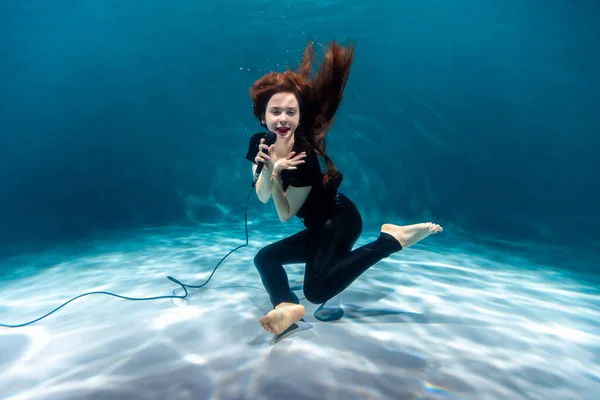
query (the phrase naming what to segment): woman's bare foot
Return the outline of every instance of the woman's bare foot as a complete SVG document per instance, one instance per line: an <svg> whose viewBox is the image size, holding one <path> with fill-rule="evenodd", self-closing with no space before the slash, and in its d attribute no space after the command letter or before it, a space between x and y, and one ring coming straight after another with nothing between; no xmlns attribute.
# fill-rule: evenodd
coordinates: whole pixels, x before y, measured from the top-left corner
<svg viewBox="0 0 600 400"><path fill-rule="evenodd" d="M279 334L283 332L293 324L299 321L305 314L305 308L301 305L293 303L284 303L286 302L278 304L275 309L271 311L266 315L260 318L259 321L263 328L268 332L274 334Z"/></svg>
<svg viewBox="0 0 600 400"><path fill-rule="evenodd" d="M403 226L401 226L390 224L383 224L380 231L391 235L399 241L403 249L415 244L419 241L434 233L440 232L444 229L440 225L429 222Z"/></svg>

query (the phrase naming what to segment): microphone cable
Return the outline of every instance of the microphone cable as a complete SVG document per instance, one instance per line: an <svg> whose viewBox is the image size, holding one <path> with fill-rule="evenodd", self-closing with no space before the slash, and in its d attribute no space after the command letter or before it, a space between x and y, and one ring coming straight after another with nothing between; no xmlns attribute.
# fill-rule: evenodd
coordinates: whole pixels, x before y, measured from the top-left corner
<svg viewBox="0 0 600 400"><path fill-rule="evenodd" d="M245 244L239 246L233 249L220 260L214 268L208 279L200 285L192 285L184 283L171 276L167 276L168 279L178 285L180 285L184 292L184 295L176 295L175 292L180 289L173 289L173 295L158 296L142 298L136 297L129 297L105 291L97 291L84 293L72 298L53 310L42 316L31 321L19 324L6 324L0 323L0 327L9 328L17 328L29 325L39 321L49 316L64 307L68 304L80 298L91 295L102 294L116 297L121 299L133 301L146 301L166 299L185 299L189 294L187 289L198 289L204 287L210 280L218 268L226 258L234 252L241 248L248 246L248 218L247 220L248 204L249 200L256 183L257 182L253 180L251 189L246 200L245 213Z"/></svg>

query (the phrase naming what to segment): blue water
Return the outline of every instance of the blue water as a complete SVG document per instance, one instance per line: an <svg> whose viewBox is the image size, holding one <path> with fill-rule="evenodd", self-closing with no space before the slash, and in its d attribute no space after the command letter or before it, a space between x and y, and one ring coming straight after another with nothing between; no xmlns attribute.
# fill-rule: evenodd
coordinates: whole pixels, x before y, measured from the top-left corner
<svg viewBox="0 0 600 400"><path fill-rule="evenodd" d="M273 345L256 321L268 308L268 301L251 259L259 248L301 228L298 222L279 224L272 202L265 206L252 197L248 206L250 244L229 256L205 288L191 291L186 301L161 300L139 303L98 295L79 299L45 319L25 327L0 330L0 399L135 398L279 398L283 393L293 398L498 399L590 399L600 389L598 291L600 175L596 153L599 148L600 54L595 2L535 1L315 1L250 2L72 1L6 0L0 8L0 324L19 324L41 316L78 294L97 290L142 297L169 295L178 287L167 276L201 285L221 258L244 241L244 209L251 179L250 164L244 159L250 135L261 130L253 116L247 88L264 73L297 64L309 37L319 43L356 41L356 58L336 122L328 136L328 152L345 176L341 191L355 201L365 219L363 242L375 237L382 222L409 223L432 220L444 226L444 232L375 265L333 303L347 312L342 320L325 323L313 317L317 306L307 304L307 324L300 332ZM287 270L302 298L301 265ZM402 311L364 318L357 309Z"/></svg>

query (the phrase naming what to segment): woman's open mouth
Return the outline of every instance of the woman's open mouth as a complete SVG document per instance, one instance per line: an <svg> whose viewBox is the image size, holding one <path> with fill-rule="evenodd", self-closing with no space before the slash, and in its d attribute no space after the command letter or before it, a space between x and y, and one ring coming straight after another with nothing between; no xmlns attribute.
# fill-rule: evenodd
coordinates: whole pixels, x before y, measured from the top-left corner
<svg viewBox="0 0 600 400"><path fill-rule="evenodd" d="M277 133L281 134L285 134L289 132L289 128L285 127L287 128L277 128Z"/></svg>

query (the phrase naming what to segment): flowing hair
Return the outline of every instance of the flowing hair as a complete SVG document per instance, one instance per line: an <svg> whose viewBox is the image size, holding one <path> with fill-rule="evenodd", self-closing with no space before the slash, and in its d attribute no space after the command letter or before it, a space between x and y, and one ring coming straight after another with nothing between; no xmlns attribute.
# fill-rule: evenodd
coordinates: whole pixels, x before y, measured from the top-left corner
<svg viewBox="0 0 600 400"><path fill-rule="evenodd" d="M323 179L324 184L340 173L333 162L327 154L325 137L334 122L336 112L341 102L354 57L354 44L349 43L347 47L340 46L336 41L332 41L315 73L314 71L315 47L312 41L306 47L300 64L295 72L288 69L284 72L270 72L255 82L249 91L254 107L254 114L261 123L265 116L267 103L274 94L281 92L290 92L295 94L299 102L300 114L300 121L297 131L326 162L327 169Z"/></svg>

